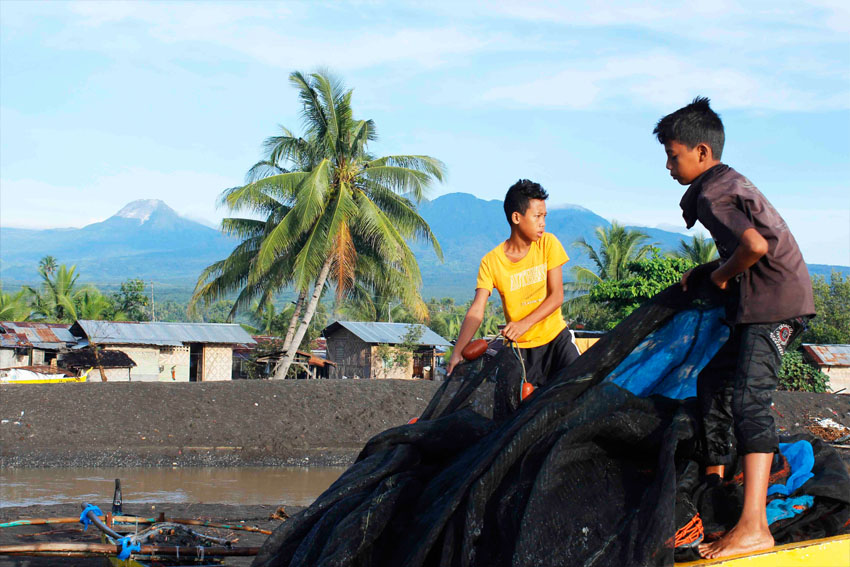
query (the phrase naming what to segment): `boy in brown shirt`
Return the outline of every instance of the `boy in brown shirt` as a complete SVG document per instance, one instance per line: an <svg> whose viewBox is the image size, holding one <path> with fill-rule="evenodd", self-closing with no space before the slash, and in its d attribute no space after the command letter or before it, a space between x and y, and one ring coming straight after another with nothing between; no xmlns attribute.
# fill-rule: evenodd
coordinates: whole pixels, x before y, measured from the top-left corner
<svg viewBox="0 0 850 567"><path fill-rule="evenodd" d="M784 220L752 183L720 160L724 142L724 128L718 115L710 108L708 98L697 98L690 104L661 119L653 132L665 148L670 175L682 185L690 185L680 203L688 229L698 220L711 232L721 258L714 265L709 279L728 294L727 314L732 327L729 339L699 375L697 390L702 417L707 474L724 475L725 467L733 461L733 441L737 441L737 453L743 456L744 504L738 524L717 541L698 546L701 555L709 559L770 548L775 544L766 520L766 500L772 457L779 447L770 408L784 349L805 327L805 321L815 314L810 276L798 247ZM682 278L683 289L687 287L688 272Z"/></svg>

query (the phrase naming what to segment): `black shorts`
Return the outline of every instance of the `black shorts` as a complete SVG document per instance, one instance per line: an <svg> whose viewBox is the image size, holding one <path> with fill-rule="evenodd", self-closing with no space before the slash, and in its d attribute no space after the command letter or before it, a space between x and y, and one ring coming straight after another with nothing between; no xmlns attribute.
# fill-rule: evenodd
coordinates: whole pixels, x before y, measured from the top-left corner
<svg viewBox="0 0 850 567"><path fill-rule="evenodd" d="M553 340L544 345L519 350L524 359L526 372L526 380L536 387L544 386L548 383L549 377L569 365L581 355L571 332L568 328L564 328Z"/></svg>
<svg viewBox="0 0 850 567"><path fill-rule="evenodd" d="M550 342L542 346L516 350L521 354L526 374L526 380L536 387L541 387L548 383L549 378L576 360L580 354L569 329L565 328ZM511 415L521 404L522 368L509 346L505 346L499 356L506 357L505 371L500 373L496 382L494 402L494 418L498 421Z"/></svg>
<svg viewBox="0 0 850 567"><path fill-rule="evenodd" d="M726 465L733 463L735 454L772 453L778 451L778 441L771 412L772 394L778 382L778 374L785 349L805 327L805 319L799 318L778 323L762 324L740 324L733 328L729 339L699 374L697 385L697 395L702 417L705 465Z"/></svg>

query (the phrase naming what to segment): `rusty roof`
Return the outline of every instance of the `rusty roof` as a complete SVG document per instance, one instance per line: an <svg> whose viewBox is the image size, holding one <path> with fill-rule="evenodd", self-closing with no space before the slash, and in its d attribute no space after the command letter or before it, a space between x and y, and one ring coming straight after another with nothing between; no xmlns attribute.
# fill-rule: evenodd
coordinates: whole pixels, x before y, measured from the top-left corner
<svg viewBox="0 0 850 567"><path fill-rule="evenodd" d="M56 323L32 322L21 322L1 321L0 326L0 347L13 348L36 348L46 350L58 350L74 344L78 341L69 331L71 325Z"/></svg>
<svg viewBox="0 0 850 567"><path fill-rule="evenodd" d="M821 366L850 366L850 344L828 345L802 344L803 349L812 359L817 364Z"/></svg>

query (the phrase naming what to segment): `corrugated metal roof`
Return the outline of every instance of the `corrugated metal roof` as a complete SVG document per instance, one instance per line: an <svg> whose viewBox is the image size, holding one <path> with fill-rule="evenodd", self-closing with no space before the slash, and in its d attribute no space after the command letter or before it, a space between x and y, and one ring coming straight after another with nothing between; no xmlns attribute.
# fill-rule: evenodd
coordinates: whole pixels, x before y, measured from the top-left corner
<svg viewBox="0 0 850 567"><path fill-rule="evenodd" d="M27 322L14 322L2 321L0 327L4 332L0 332L0 347L13 348L37 348L47 350L58 350L78 341L70 332L70 325L57 323Z"/></svg>
<svg viewBox="0 0 850 567"><path fill-rule="evenodd" d="M802 344L803 348L818 365L827 366L850 366L850 345L846 344L836 345L826 345Z"/></svg>
<svg viewBox="0 0 850 567"><path fill-rule="evenodd" d="M337 331L339 327L343 327L356 335L362 340L368 343L395 344L403 342L404 336L408 333L409 323L363 322L338 321L325 328L323 333L326 337ZM428 346L452 346L446 340L424 325L417 324L413 325L425 329L417 344Z"/></svg>
<svg viewBox="0 0 850 567"><path fill-rule="evenodd" d="M70 329L79 336L83 335L96 344L117 344L126 345L135 344L169 346L179 346L189 343L228 344L251 344L255 342L247 332L238 324L196 323L138 322L122 322L79 320Z"/></svg>

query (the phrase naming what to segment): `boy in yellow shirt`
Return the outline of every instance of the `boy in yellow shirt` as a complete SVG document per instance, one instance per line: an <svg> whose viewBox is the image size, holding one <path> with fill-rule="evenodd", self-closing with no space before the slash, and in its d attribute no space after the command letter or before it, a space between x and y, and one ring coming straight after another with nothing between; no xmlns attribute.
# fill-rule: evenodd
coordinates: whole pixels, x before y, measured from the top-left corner
<svg viewBox="0 0 850 567"><path fill-rule="evenodd" d="M480 264L474 300L465 317L447 368L448 374L463 360L461 353L476 333L483 319L486 304L493 287L499 291L507 324L501 333L507 340L515 342L523 357L528 381L537 386L545 385L549 375L567 366L580 355L560 310L563 299L563 284L562 267L569 259L562 245L554 235L545 232L545 225L547 192L537 183L522 178L508 190L504 202L504 210L511 229L511 236L483 257Z"/></svg>

